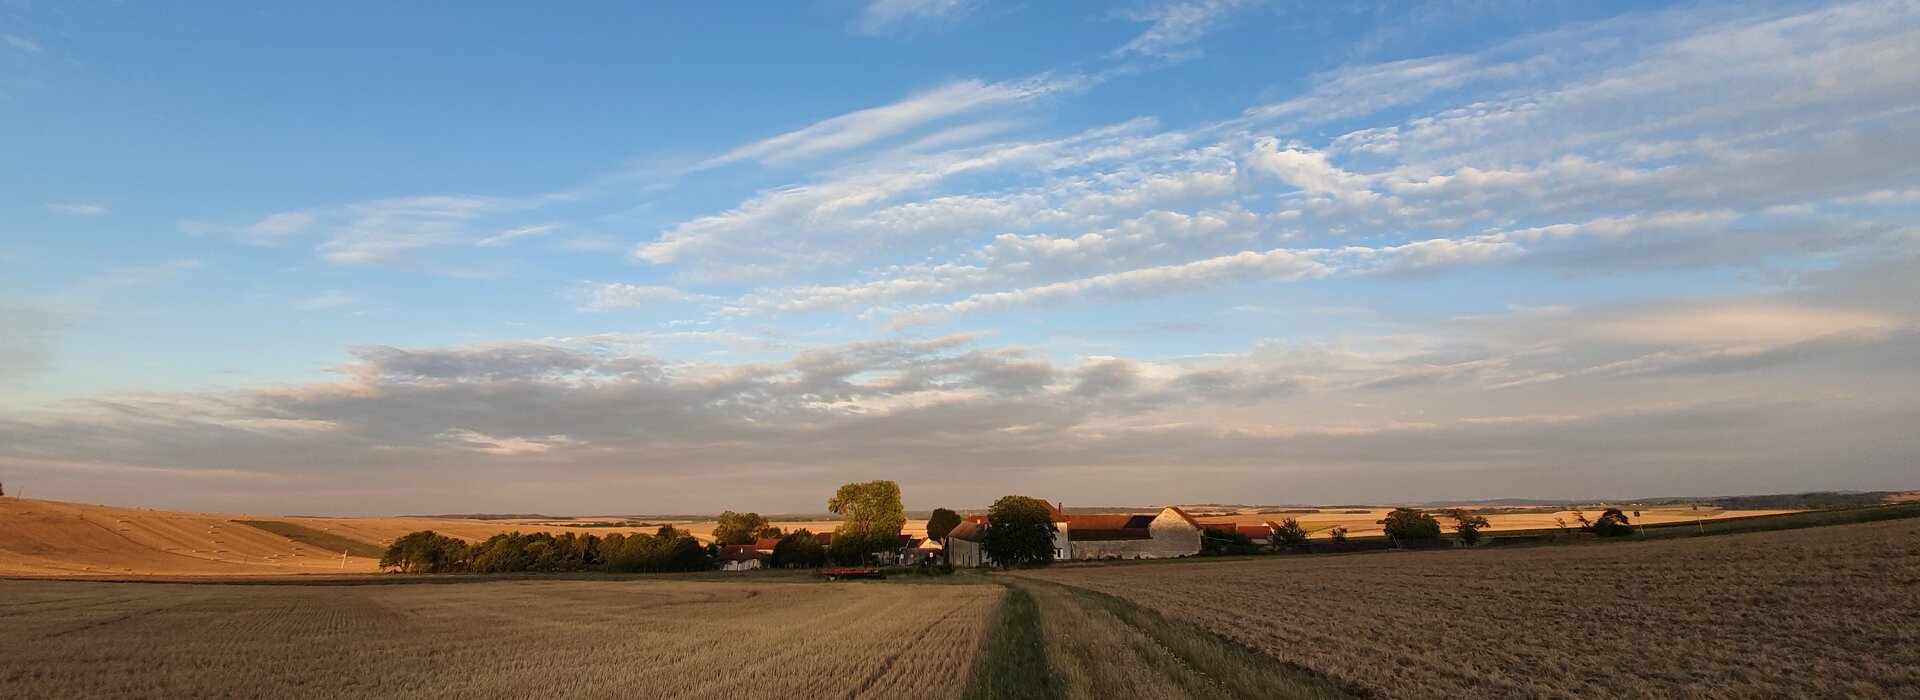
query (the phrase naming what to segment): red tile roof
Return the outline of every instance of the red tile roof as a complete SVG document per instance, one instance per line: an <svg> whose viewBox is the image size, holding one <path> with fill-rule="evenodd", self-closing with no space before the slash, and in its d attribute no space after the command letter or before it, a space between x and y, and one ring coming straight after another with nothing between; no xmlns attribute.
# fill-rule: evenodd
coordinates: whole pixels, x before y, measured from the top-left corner
<svg viewBox="0 0 1920 700"><path fill-rule="evenodd" d="M757 550L771 551L777 545L780 540L779 538L760 538L751 546Z"/></svg>
<svg viewBox="0 0 1920 700"><path fill-rule="evenodd" d="M1067 523L1071 533L1083 529L1144 528L1150 524L1154 516L1150 515L1116 514L1076 514L1067 516Z"/></svg>
<svg viewBox="0 0 1920 700"><path fill-rule="evenodd" d="M724 545L719 556L720 559L734 561L760 559L769 557L766 553L754 550L754 545Z"/></svg>
<svg viewBox="0 0 1920 700"><path fill-rule="evenodd" d="M1151 539L1151 530L1144 528L1122 527L1124 528L1073 528L1069 530L1070 538L1075 541L1110 541Z"/></svg>

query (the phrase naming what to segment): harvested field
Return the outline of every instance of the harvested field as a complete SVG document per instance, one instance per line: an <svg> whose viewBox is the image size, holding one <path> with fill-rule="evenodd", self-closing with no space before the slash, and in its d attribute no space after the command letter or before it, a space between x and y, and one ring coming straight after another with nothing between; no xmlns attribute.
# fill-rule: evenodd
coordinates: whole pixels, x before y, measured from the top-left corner
<svg viewBox="0 0 1920 700"><path fill-rule="evenodd" d="M396 538L424 529L475 542L510 531L601 536L655 532L658 526L578 527L571 523L601 522L605 519L480 519L391 517L326 518L240 515L142 509L8 497L0 499L0 576L282 576L300 574L377 573L379 553ZM832 531L838 521L775 522L788 530L806 526L816 532ZM709 541L714 521L671 523ZM925 535L925 520L908 522L905 533Z"/></svg>
<svg viewBox="0 0 1920 700"><path fill-rule="evenodd" d="M1219 562L1056 568L1027 575L1117 595L1331 678L1359 692L1386 697L1913 697L1920 684L1920 519L1690 539L1535 548L1281 557Z"/></svg>
<svg viewBox="0 0 1920 700"><path fill-rule="evenodd" d="M1393 508L1325 509L1315 513L1275 514L1249 513L1197 516L1196 520L1211 524L1261 525L1267 522L1294 518L1316 539L1326 537L1326 532L1336 527L1345 527L1352 537L1381 536L1385 533L1380 522ZM1471 510L1484 513L1490 524L1484 531L1491 533L1531 530L1547 530L1556 528L1560 522L1577 527L1576 511L1544 509L1507 509L1467 506ZM1655 525L1753 517L1796 512L1787 510L1732 510L1716 508L1693 509L1685 505L1649 507L1622 506L1628 513L1639 512L1641 516L1633 519L1634 524ZM1597 517L1604 508L1595 507L1582 510L1589 518ZM1441 517L1443 527L1451 528L1451 521Z"/></svg>
<svg viewBox="0 0 1920 700"><path fill-rule="evenodd" d="M972 664L987 612L1003 592L999 586L864 584L746 584L661 581L534 581L329 586L168 584L0 580L0 683L8 697L883 697L956 697Z"/></svg>

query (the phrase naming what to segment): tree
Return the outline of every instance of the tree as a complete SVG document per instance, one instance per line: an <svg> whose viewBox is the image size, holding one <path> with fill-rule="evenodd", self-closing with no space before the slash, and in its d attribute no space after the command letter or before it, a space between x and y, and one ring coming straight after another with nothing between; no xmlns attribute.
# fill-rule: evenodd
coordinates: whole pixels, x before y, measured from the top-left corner
<svg viewBox="0 0 1920 700"><path fill-rule="evenodd" d="M826 547L820 543L811 532L805 529L800 529L781 538L774 548L772 554L772 565L776 567L803 567L812 568L824 565L827 557Z"/></svg>
<svg viewBox="0 0 1920 700"><path fill-rule="evenodd" d="M986 556L1003 568L1024 565L1050 563L1053 557L1056 528L1051 517L1051 510L1042 500L1010 494L999 499L989 508L988 521L982 543Z"/></svg>
<svg viewBox="0 0 1920 700"><path fill-rule="evenodd" d="M1289 518L1280 522L1273 530L1270 546L1277 549L1284 545L1295 545L1306 544L1308 537L1308 532L1293 518ZM1340 534L1344 536L1344 531Z"/></svg>
<svg viewBox="0 0 1920 700"><path fill-rule="evenodd" d="M1329 530L1329 538L1332 542L1339 543L1346 543L1349 530L1345 527L1336 527Z"/></svg>
<svg viewBox="0 0 1920 700"><path fill-rule="evenodd" d="M944 541L950 532L963 521L957 512L944 508L936 508L931 514L927 526L928 539L939 541Z"/></svg>
<svg viewBox="0 0 1920 700"><path fill-rule="evenodd" d="M414 532L396 539L384 554L380 563L381 568L393 568L403 573L443 573L466 570L468 562L468 545L463 541L427 530Z"/></svg>
<svg viewBox="0 0 1920 700"><path fill-rule="evenodd" d="M828 502L829 511L843 516L843 522L834 531L831 548L837 560L847 563L864 563L870 553L894 549L906 520L899 485L889 479L843 484Z"/></svg>
<svg viewBox="0 0 1920 700"><path fill-rule="evenodd" d="M1456 521L1455 530L1458 534L1461 541L1468 545L1475 545L1480 540L1480 530L1489 527L1490 523L1485 517L1474 514L1463 508L1453 508L1448 513L1449 517Z"/></svg>
<svg viewBox="0 0 1920 700"><path fill-rule="evenodd" d="M1627 517L1619 508L1607 508L1599 518L1591 523L1589 529L1599 536L1604 537L1614 537L1625 536L1633 534L1633 530Z"/></svg>
<svg viewBox="0 0 1920 700"><path fill-rule="evenodd" d="M1385 534L1390 538L1396 540L1430 540L1439 538L1441 531L1439 523L1430 515L1417 509L1397 508L1380 522L1385 526Z"/></svg>
<svg viewBox="0 0 1920 700"><path fill-rule="evenodd" d="M760 535L761 531L769 527L769 523L765 518L754 512L738 513L731 511L724 511L719 517L712 535L716 542L723 545L752 544Z"/></svg>

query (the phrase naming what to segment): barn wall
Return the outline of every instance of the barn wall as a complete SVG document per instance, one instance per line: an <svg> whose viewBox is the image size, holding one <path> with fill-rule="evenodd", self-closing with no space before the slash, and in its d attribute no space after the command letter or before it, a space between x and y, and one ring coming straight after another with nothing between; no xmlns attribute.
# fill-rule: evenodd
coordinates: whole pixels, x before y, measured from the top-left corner
<svg viewBox="0 0 1920 700"><path fill-rule="evenodd" d="M1170 509L1165 509L1149 524L1150 540L1076 541L1072 543L1072 557L1076 559L1099 559L1103 558L1140 559L1168 558L1197 555L1200 550L1201 532Z"/></svg>

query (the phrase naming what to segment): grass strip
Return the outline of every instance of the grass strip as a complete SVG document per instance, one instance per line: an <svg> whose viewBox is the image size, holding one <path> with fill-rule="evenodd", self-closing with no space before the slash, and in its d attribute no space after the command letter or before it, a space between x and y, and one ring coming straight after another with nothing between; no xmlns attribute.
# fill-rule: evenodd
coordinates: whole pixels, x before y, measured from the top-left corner
<svg viewBox="0 0 1920 700"><path fill-rule="evenodd" d="M1065 697L1060 684L1056 682L1048 661L1046 645L1040 622L1040 613L1032 597L1023 587L1008 585L1005 594L992 611L970 679L962 697L967 700L1004 699L1048 699Z"/></svg>
<svg viewBox="0 0 1920 700"><path fill-rule="evenodd" d="M372 544L289 522L264 520L233 520L232 522L252 527L329 552L345 552L353 556L378 559L385 555L385 548Z"/></svg>
<svg viewBox="0 0 1920 700"><path fill-rule="evenodd" d="M1209 630L1173 620L1119 597L1060 583L1035 581L1033 585L1056 586L1081 605L1106 612L1175 656L1222 694L1231 697L1269 699L1345 699L1356 697L1330 681L1222 638Z"/></svg>

